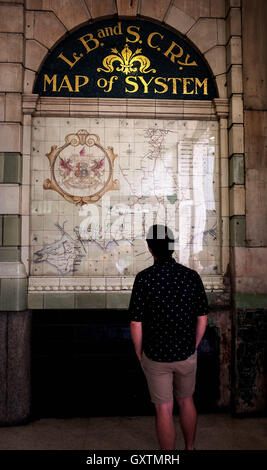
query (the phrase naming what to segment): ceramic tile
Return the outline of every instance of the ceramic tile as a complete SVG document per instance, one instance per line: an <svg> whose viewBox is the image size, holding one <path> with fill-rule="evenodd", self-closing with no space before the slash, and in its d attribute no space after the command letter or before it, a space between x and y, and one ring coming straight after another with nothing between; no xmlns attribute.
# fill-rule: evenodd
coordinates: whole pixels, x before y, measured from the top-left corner
<svg viewBox="0 0 267 470"><path fill-rule="evenodd" d="M130 300L130 293L126 292L121 292L119 293L107 293L106 304L107 308L109 308L128 309Z"/></svg>
<svg viewBox="0 0 267 470"><path fill-rule="evenodd" d="M176 121L140 119L94 118L33 118L33 125L31 166L32 170L31 211L31 275L70 276L70 285L79 280L79 276L92 277L91 289L123 289L120 279L125 278L124 286L140 270L152 264L152 258L147 249L146 242L138 237L145 237L145 232L154 221L165 223L167 219L176 229L178 258L188 265L196 265L199 272L209 272L219 265L220 256L218 242L214 236L220 200L219 177L218 123L205 121ZM109 191L93 204L78 206L65 199L58 192L43 189L44 180L52 178L49 163L45 154L50 152L52 145L63 146L67 135L76 133L81 130L98 135L103 149L112 146L117 156L111 178L119 180L119 188ZM87 175L88 169L80 172L86 157L87 147L84 143L77 150L74 146L70 153L61 154L64 161L58 166L57 177L61 183L65 178L68 182L64 192L75 195L79 194L82 178ZM105 181L109 178L109 165L95 175ZM93 159L100 162L101 152L93 146L90 150ZM75 300L78 305L88 305L85 299ZM65 166L69 157L70 167ZM192 231L191 225L198 227ZM101 282L107 278L108 284Z"/></svg>
<svg viewBox="0 0 267 470"><path fill-rule="evenodd" d="M19 247L2 247L1 245L0 250L0 256L1 262L9 262L20 261L20 257L21 251Z"/></svg>
<svg viewBox="0 0 267 470"><path fill-rule="evenodd" d="M105 308L106 306L106 297L104 293L97 293L94 292L90 293L75 293L75 308L80 309L91 309L89 308L96 309Z"/></svg>
<svg viewBox="0 0 267 470"><path fill-rule="evenodd" d="M19 214L20 212L20 188L18 185L6 184L4 185L0 185L0 214Z"/></svg>
<svg viewBox="0 0 267 470"><path fill-rule="evenodd" d="M21 181L21 157L19 153L5 153L4 156L4 163L3 182L6 183L20 183Z"/></svg>
<svg viewBox="0 0 267 470"><path fill-rule="evenodd" d="M54 294L50 293L48 294L44 294L44 309L69 309L74 308L74 294L72 293L56 293Z"/></svg>

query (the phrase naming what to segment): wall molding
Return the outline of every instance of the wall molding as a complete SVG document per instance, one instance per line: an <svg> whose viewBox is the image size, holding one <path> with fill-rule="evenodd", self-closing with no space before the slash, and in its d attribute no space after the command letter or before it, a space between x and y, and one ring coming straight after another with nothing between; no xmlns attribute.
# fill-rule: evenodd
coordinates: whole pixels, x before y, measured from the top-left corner
<svg viewBox="0 0 267 470"><path fill-rule="evenodd" d="M48 117L81 117L86 116L99 117L103 116L107 117L142 118L144 117L152 119L162 118L169 119L186 119L209 120L217 120L221 118L227 118L229 113L229 100L225 99L217 98L211 101L188 100L165 100L143 99L89 98L40 97L35 94L23 94L22 108L25 115Z"/></svg>
<svg viewBox="0 0 267 470"><path fill-rule="evenodd" d="M65 277L61 277L29 276L29 284L28 291L32 293L63 292L104 292L131 291L135 277ZM225 291L226 287L224 283L224 277L220 275L203 275L202 278L204 284L207 291Z"/></svg>

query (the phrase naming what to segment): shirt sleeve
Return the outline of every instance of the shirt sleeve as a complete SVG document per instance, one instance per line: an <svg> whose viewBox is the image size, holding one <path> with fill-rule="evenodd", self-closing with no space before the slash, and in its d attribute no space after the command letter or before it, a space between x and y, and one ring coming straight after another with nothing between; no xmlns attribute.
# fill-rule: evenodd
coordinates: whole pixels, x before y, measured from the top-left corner
<svg viewBox="0 0 267 470"><path fill-rule="evenodd" d="M140 322L144 321L145 309L146 300L145 291L142 279L138 273L137 275L134 282L130 301L129 308L129 315L130 321L135 321Z"/></svg>
<svg viewBox="0 0 267 470"><path fill-rule="evenodd" d="M196 271L196 283L195 300L197 308L197 316L203 316L208 314L210 310L209 308L208 301L204 286L200 276Z"/></svg>

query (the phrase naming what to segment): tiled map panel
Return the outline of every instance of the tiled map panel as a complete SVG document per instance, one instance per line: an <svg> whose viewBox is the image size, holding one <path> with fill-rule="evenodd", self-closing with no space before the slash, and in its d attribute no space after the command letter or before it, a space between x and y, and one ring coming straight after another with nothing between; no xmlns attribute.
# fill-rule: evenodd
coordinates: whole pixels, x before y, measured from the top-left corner
<svg viewBox="0 0 267 470"><path fill-rule="evenodd" d="M145 236L150 225L154 223L167 224L175 234L175 259L205 275L220 274L219 181L218 124L213 121L173 121L143 119L95 118L38 118L33 119L31 170L31 214L30 233L31 255L31 276L80 277L105 278L133 278L138 271L152 264L152 258L147 250ZM47 180L56 182L57 188L45 189Z"/></svg>

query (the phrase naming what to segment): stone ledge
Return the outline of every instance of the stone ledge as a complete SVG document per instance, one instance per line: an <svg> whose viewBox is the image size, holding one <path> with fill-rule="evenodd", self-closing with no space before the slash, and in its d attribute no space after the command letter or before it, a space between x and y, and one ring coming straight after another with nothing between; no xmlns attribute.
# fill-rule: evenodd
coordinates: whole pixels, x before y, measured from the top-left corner
<svg viewBox="0 0 267 470"><path fill-rule="evenodd" d="M129 305L131 294L131 290L126 291L112 292L103 291L99 292L69 292L57 292L29 291L28 296L28 308L33 310L58 309L120 309L127 310ZM230 290L212 291L207 291L207 295L210 308L215 310L229 308L230 302Z"/></svg>
<svg viewBox="0 0 267 470"><path fill-rule="evenodd" d="M39 97L35 94L23 94L23 114L32 114L35 116L64 116L68 117L73 116L94 116L98 117L103 116L108 117L117 116L126 118L137 117L144 117L154 119L159 118L174 119L189 119L216 120L221 117L227 117L229 113L229 100L226 98L217 98L212 101L190 100L168 100L108 98L75 98L53 97Z"/></svg>
<svg viewBox="0 0 267 470"><path fill-rule="evenodd" d="M72 277L47 277L29 276L29 282L28 293L53 293L57 294L62 293L109 293L118 293L116 294L131 292L134 280L134 277L108 277L104 278ZM219 275L208 276L203 274L202 278L205 288L209 292L223 292L228 291L228 287L225 285L223 276Z"/></svg>
<svg viewBox="0 0 267 470"><path fill-rule="evenodd" d="M118 292L114 293L104 292L73 293L28 293L28 308L33 310L38 309L109 309L107 308L116 309L128 309L131 293L130 291L126 292Z"/></svg>

